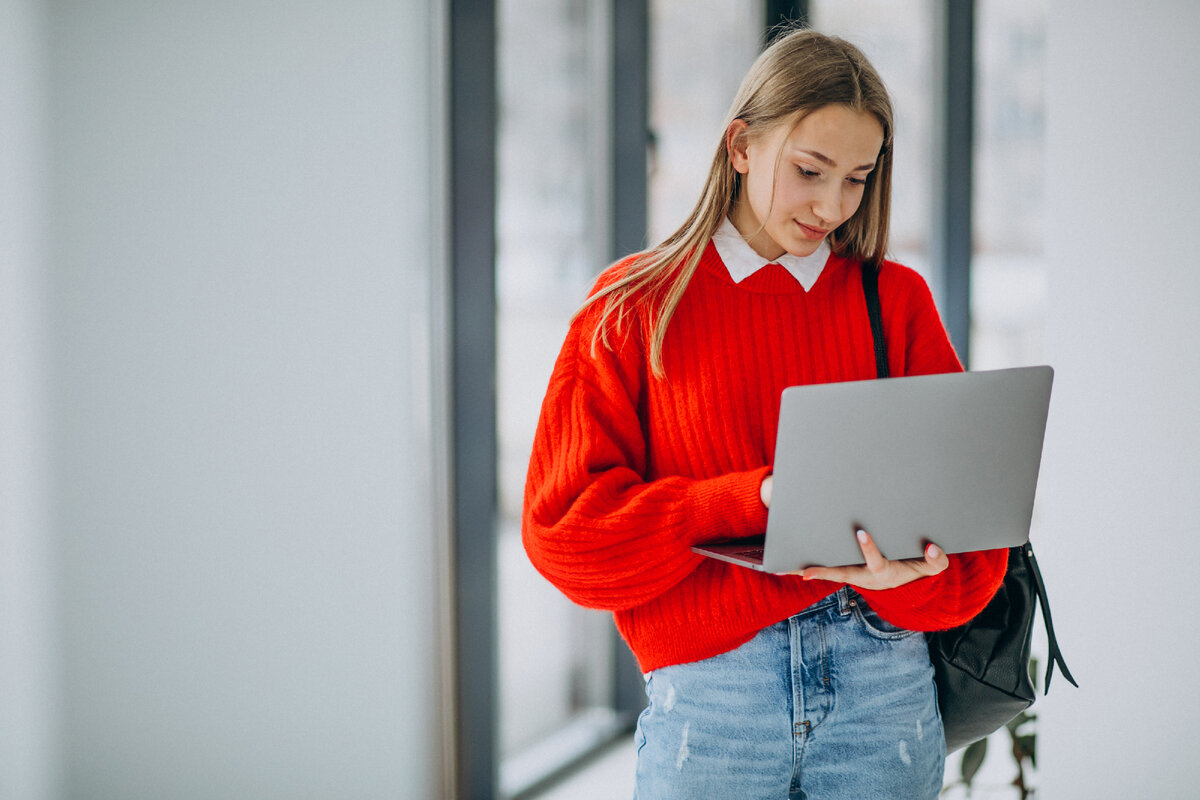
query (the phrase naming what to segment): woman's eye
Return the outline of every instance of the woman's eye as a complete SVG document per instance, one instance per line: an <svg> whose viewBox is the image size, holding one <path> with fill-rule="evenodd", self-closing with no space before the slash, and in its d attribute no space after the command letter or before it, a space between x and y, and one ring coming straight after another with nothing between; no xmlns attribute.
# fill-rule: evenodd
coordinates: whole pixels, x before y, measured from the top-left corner
<svg viewBox="0 0 1200 800"><path fill-rule="evenodd" d="M851 184L857 186L865 186L866 180L867 179L850 177L846 180Z"/></svg>
<svg viewBox="0 0 1200 800"><path fill-rule="evenodd" d="M818 177L820 173L802 166L797 166L797 170L800 175L807 178L813 178Z"/></svg>

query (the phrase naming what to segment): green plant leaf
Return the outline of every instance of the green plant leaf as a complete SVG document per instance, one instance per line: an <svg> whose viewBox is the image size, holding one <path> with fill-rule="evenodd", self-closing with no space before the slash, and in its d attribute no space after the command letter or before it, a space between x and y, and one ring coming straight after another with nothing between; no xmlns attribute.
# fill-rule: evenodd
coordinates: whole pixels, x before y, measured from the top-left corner
<svg viewBox="0 0 1200 800"><path fill-rule="evenodd" d="M963 783L970 787L975 776L982 765L987 753L987 739L985 738L973 743L967 747L963 754L961 765L961 772Z"/></svg>
<svg viewBox="0 0 1200 800"><path fill-rule="evenodd" d="M1015 736L1019 728L1026 723L1036 720L1036 714L1028 711L1023 711L1008 722L1005 726L1010 733Z"/></svg>
<svg viewBox="0 0 1200 800"><path fill-rule="evenodd" d="M1036 733L1024 736L1019 739L1022 751L1030 760L1032 765L1036 768L1037 764L1036 755L1037 751L1036 742Z"/></svg>

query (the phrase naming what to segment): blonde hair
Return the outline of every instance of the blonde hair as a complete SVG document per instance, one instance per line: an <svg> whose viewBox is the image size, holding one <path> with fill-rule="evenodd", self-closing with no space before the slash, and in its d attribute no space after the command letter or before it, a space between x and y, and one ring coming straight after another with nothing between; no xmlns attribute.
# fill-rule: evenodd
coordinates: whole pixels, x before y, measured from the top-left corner
<svg viewBox="0 0 1200 800"><path fill-rule="evenodd" d="M734 170L728 151L727 135L734 120L743 120L747 126L740 136L765 135L775 126L791 121L794 125L819 108L836 104L873 114L883 127L884 139L875 168L868 177L861 204L853 216L828 236L830 247L838 255L876 266L887 249L890 209L893 118L891 102L883 82L860 50L846 41L804 28L780 35L761 54L745 76L728 114L700 198L685 222L663 242L630 258L618 278L589 297L577 315L603 299L604 307L591 342L593 354L598 343L610 348L609 327L619 330L641 310L649 311L645 321L652 326L650 334L650 365L655 376L664 377L662 354L667 327L711 237L733 208L739 192L741 175Z"/></svg>

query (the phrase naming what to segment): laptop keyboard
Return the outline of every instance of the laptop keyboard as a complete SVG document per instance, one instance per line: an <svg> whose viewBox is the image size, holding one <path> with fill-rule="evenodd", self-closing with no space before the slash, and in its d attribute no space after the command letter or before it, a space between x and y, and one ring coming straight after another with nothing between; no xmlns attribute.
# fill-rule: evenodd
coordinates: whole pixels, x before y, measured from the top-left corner
<svg viewBox="0 0 1200 800"><path fill-rule="evenodd" d="M764 549L762 546L758 546L732 552L731 555L746 558L758 558L760 561L764 553Z"/></svg>

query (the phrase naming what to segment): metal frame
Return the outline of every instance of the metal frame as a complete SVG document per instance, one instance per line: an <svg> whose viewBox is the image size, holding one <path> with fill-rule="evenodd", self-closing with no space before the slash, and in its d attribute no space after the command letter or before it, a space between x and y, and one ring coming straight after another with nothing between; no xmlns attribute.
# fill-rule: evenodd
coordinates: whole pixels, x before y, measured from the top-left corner
<svg viewBox="0 0 1200 800"><path fill-rule="evenodd" d="M807 0L765 0L765 29L768 40L772 38L772 31L782 23L794 23L798 22L804 25L809 25L809 5Z"/></svg>
<svg viewBox="0 0 1200 800"><path fill-rule="evenodd" d="M450 149L449 164L450 349L453 544L454 660L455 796L462 798L492 798L496 791L496 644L495 640L497 465L495 354L496 29L494 0L449 0Z"/></svg>
<svg viewBox="0 0 1200 800"><path fill-rule="evenodd" d="M975 0L944 0L943 79L942 178L939 201L941 222L935 245L936 263L943 277L945 323L954 346L965 366L969 367L970 351L972 229L973 221L973 174L975 47Z"/></svg>
<svg viewBox="0 0 1200 800"><path fill-rule="evenodd" d="M610 256L615 259L644 248L647 229L647 178L649 135L649 0L612 0L611 131L612 175L610 205L612 220Z"/></svg>
<svg viewBox="0 0 1200 800"><path fill-rule="evenodd" d="M649 43L650 33L649 0L612 0L611 127L611 233L610 256L613 260L646 248L648 209L648 151L651 144L649 118ZM613 678L613 706L631 726L645 704L644 681L632 655L614 628L615 666Z"/></svg>

